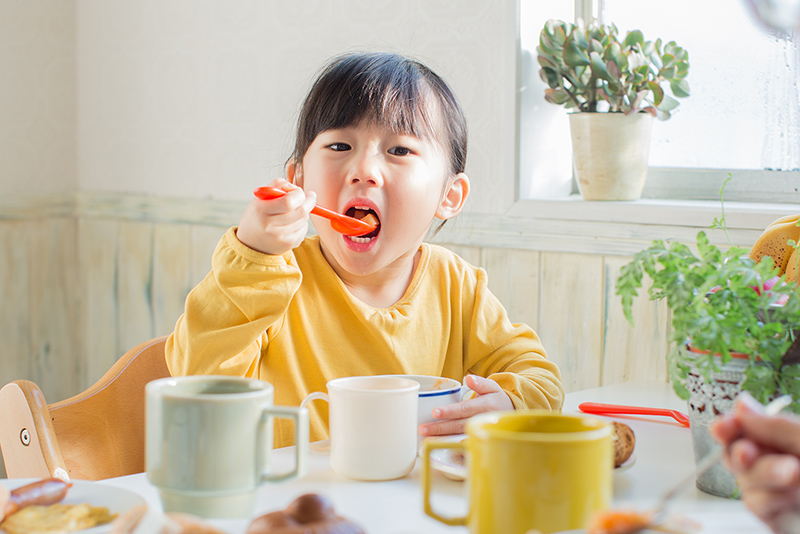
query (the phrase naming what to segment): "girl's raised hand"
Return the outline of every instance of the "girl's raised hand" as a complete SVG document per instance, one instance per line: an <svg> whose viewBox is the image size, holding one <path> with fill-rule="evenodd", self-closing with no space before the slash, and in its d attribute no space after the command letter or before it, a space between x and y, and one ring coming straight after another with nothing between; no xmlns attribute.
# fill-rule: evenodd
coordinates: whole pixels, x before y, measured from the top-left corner
<svg viewBox="0 0 800 534"><path fill-rule="evenodd" d="M237 238L246 246L263 254L279 255L296 248L307 235L309 215L316 202L316 194L312 192L306 194L302 189L283 179L277 179L268 185L287 191L286 195L275 199L265 200L254 198L249 204L241 218L237 232Z"/></svg>
<svg viewBox="0 0 800 534"><path fill-rule="evenodd" d="M440 407L433 410L433 417L439 421L420 425L419 433L426 436L461 434L465 432L466 421L474 415L485 412L504 410L513 410L514 407L509 397L495 381L474 375L468 375L465 380L466 385L477 394L473 398L449 405Z"/></svg>

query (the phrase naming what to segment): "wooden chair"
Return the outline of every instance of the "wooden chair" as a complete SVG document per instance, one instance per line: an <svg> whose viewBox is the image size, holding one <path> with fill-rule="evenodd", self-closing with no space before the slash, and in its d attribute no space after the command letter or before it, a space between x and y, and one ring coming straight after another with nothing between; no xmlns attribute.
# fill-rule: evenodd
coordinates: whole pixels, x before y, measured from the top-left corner
<svg viewBox="0 0 800 534"><path fill-rule="evenodd" d="M144 427L145 383L155 379L170 376L165 360L165 336L142 343L124 354L100 380L86 390L66 400L47 405L41 390L29 380L16 380L0 388L0 444L8 478L34 477L39 478L68 475L72 479L95 480L144 472Z"/></svg>

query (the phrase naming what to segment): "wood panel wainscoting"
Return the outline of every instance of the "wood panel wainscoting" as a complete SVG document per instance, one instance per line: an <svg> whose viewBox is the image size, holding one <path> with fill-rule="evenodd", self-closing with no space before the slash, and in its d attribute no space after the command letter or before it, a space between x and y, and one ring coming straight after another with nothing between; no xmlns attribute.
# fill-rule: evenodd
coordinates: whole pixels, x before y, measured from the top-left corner
<svg viewBox="0 0 800 534"><path fill-rule="evenodd" d="M109 193L79 193L49 197L0 199L0 299L0 385L21 377L38 383L50 403L65 399L88 387L108 369L120 355L143 340L170 333L190 289L209 272L211 255L223 231L238 222L246 202L165 198ZM500 216L463 214L447 224L433 239L489 272L489 286L505 306L512 321L530 324L540 336L551 359L560 364L567 392L637 379L666 380L665 356L668 346L668 309L662 304L640 299L635 303L635 329L624 319L614 286L620 267L657 237L692 241L698 225L616 224L585 220L561 220L545 213L536 218L515 214ZM732 231L736 244L751 244L767 224L759 220L751 227ZM592 219L587 213L608 208L594 205L581 211L583 219ZM768 223L773 218L771 213L761 218Z"/></svg>

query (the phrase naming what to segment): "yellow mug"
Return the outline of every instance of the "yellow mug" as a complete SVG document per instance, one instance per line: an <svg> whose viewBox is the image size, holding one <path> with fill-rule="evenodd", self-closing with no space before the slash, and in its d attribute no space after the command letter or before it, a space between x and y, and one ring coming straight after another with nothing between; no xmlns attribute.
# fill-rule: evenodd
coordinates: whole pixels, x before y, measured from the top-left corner
<svg viewBox="0 0 800 534"><path fill-rule="evenodd" d="M576 414L568 415L536 410L488 413L473 417L466 425L468 438L460 442L426 440L423 446L423 466L424 510L426 514L447 525L467 525L472 534L524 534L534 529L546 534L566 530L584 528L592 513L609 507L612 496L613 461L612 426L600 419ZM430 498L432 484L430 454L433 449L452 449L466 451L470 503L468 514L462 517L444 517L432 509Z"/></svg>

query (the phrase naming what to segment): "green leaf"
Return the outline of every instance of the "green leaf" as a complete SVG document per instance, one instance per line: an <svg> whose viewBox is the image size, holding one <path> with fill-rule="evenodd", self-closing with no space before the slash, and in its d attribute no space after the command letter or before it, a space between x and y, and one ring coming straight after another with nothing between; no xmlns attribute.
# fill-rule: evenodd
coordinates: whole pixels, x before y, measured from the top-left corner
<svg viewBox="0 0 800 534"><path fill-rule="evenodd" d="M615 85L620 81L621 73L620 69L614 61L609 60L606 64L606 68L614 83L616 88L614 90L615 93L619 91L619 85Z"/></svg>
<svg viewBox="0 0 800 534"><path fill-rule="evenodd" d="M560 87L560 77L556 70L546 67L540 68L540 77L548 86L552 88L556 88Z"/></svg>
<svg viewBox="0 0 800 534"><path fill-rule="evenodd" d="M654 96L653 101L654 106L659 106L664 96L664 92L658 83L656 83L651 81L647 83L648 89L652 92Z"/></svg>
<svg viewBox="0 0 800 534"><path fill-rule="evenodd" d="M615 79L611 76L607 70L605 65L602 60L601 56L596 52L591 52L590 54L591 68L593 76L608 81L615 81Z"/></svg>
<svg viewBox="0 0 800 534"><path fill-rule="evenodd" d="M569 36L576 44L579 49L584 50L588 49L588 41L584 31L581 30L580 27L576 27L575 29Z"/></svg>
<svg viewBox="0 0 800 534"><path fill-rule="evenodd" d="M596 38L592 38L589 42L589 45L587 49L591 57L591 53L596 53L602 56L604 52L604 48L601 44Z"/></svg>
<svg viewBox="0 0 800 534"><path fill-rule="evenodd" d="M553 104L562 105L571 100L569 95L563 90L553 88L545 89L545 100Z"/></svg>
<svg viewBox="0 0 800 534"><path fill-rule="evenodd" d="M669 54L665 54L661 57L662 63L662 69L670 68L674 66L676 64L677 60L673 55Z"/></svg>
<svg viewBox="0 0 800 534"><path fill-rule="evenodd" d="M588 55L582 50L578 46L573 39L569 38L565 43L563 51L563 57L565 64L571 67L584 66L590 65L590 60Z"/></svg>
<svg viewBox="0 0 800 534"><path fill-rule="evenodd" d="M678 107L679 103L678 101L665 94L661 103L657 108L658 110L663 112L667 112L671 111L677 107Z"/></svg>
<svg viewBox="0 0 800 534"><path fill-rule="evenodd" d="M751 393L760 403L765 404L773 397L778 389L777 374L774 369L766 365L751 365L746 369L745 374L746 378L742 385L742 389Z"/></svg>
<svg viewBox="0 0 800 534"><path fill-rule="evenodd" d="M673 66L669 67L666 67L659 70L658 74L667 80L671 80L677 76L677 67Z"/></svg>
<svg viewBox="0 0 800 534"><path fill-rule="evenodd" d="M558 25L552 33L550 37L551 37L552 42L560 47L562 47L566 39L567 32L564 25Z"/></svg>
<svg viewBox="0 0 800 534"><path fill-rule="evenodd" d="M619 43L615 42L611 42L605 50L603 54L603 59L606 61L615 61L616 63L617 58L621 53L621 47Z"/></svg>
<svg viewBox="0 0 800 534"><path fill-rule="evenodd" d="M670 85L672 92L676 97L684 98L690 96L690 90L688 81L684 79L678 80L671 80Z"/></svg>
<svg viewBox="0 0 800 534"><path fill-rule="evenodd" d="M636 44L642 44L644 40L642 32L638 30L635 30L628 33L624 42L624 47L630 47Z"/></svg>

